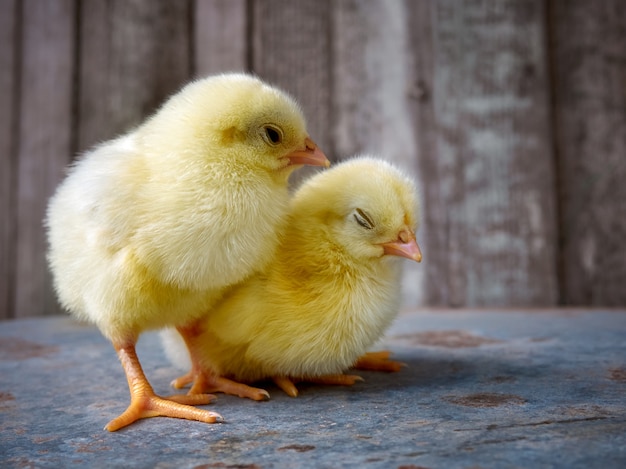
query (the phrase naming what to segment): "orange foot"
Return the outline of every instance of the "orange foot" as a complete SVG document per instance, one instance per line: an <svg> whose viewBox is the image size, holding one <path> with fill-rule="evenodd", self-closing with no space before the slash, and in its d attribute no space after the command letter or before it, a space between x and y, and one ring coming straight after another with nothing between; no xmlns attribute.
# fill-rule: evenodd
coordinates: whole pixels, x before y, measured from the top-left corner
<svg viewBox="0 0 626 469"><path fill-rule="evenodd" d="M335 375L327 375L316 377L311 377L300 379L296 379L282 376L272 377L274 383L288 395L291 397L298 397L298 391L295 384L299 382L307 382L326 385L337 385L350 386L359 381L364 381L360 376L354 375L337 374Z"/></svg>
<svg viewBox="0 0 626 469"><path fill-rule="evenodd" d="M131 396L131 403L125 411L118 417L112 420L104 428L112 432L129 425L139 419L160 416L188 419L209 423L214 423L224 420L219 414L205 410L195 408L194 405L201 405L208 404L216 397L211 395L200 395L188 396L180 395L163 398L156 395L144 374L136 354L134 344L118 345L114 344L127 378Z"/></svg>
<svg viewBox="0 0 626 469"><path fill-rule="evenodd" d="M177 327L178 331L186 343L190 356L192 367L190 372L172 381L171 385L175 388L179 389L193 383L188 395L218 392L247 398L258 401L262 401L269 400L270 396L268 392L262 389L254 388L238 382L222 377L215 375L210 369L205 366L198 352L202 329L202 322L200 321L185 327Z"/></svg>
<svg viewBox="0 0 626 469"><path fill-rule="evenodd" d="M389 360L391 353L390 351L381 351L379 352L373 352L367 353L358 359L356 363L353 366L354 369L374 371L396 372L401 370L400 369L406 366L406 364L397 361Z"/></svg>
<svg viewBox="0 0 626 469"><path fill-rule="evenodd" d="M125 411L119 416L108 423L105 427L105 429L112 432L127 426L140 419L161 416L193 420L209 423L214 423L223 421L223 419L219 414L194 407L192 406L209 404L216 397L209 395L197 395L191 396L181 395L171 396L167 398L163 398L154 394L150 388L143 391L133 392L131 396L131 403Z"/></svg>
<svg viewBox="0 0 626 469"><path fill-rule="evenodd" d="M270 395L266 390L249 386L226 378L213 375L201 370L196 369L172 381L171 385L175 388L180 389L191 383L194 383L188 393L189 397L200 395L207 393L222 393L250 399L258 401L266 401L270 399Z"/></svg>

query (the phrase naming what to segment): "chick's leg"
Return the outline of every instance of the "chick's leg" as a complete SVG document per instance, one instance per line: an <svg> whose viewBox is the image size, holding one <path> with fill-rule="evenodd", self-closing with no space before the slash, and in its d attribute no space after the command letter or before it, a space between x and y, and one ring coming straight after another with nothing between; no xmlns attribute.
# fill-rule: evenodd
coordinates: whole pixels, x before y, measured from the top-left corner
<svg viewBox="0 0 626 469"><path fill-rule="evenodd" d="M369 352L359 358L353 366L354 369L373 371L395 372L400 371L401 368L406 366L406 364L397 361L389 360L391 353L390 351L381 351L379 352Z"/></svg>
<svg viewBox="0 0 626 469"><path fill-rule="evenodd" d="M203 363L198 351L200 348L197 343L201 333L201 321L190 326L176 328L186 343L189 352L192 368L190 372L172 381L172 386L178 389L182 388L191 383L193 384L188 394L189 396L207 393L215 393L219 392L260 401L270 400L269 392L259 388L254 388L241 383L218 376L207 367Z"/></svg>
<svg viewBox="0 0 626 469"><path fill-rule="evenodd" d="M114 345L125 372L127 379L131 396L131 402L127 409L119 416L108 423L104 429L112 432L122 428L142 418L161 416L173 417L212 423L223 420L221 416L216 413L192 407L192 405L201 405L210 403L214 396L206 395L184 396L176 396L170 399L162 398L156 395L144 374L137 356L134 344L128 345Z"/></svg>
<svg viewBox="0 0 626 469"><path fill-rule="evenodd" d="M200 344L199 342L202 331L202 325L201 321L197 321L187 326L181 327L177 327L177 330L183 339L188 350L191 363L191 370L186 374L177 378L170 383L175 389L181 389L192 383L192 389L194 388L196 382L203 373L203 366L201 363L201 358L199 354Z"/></svg>

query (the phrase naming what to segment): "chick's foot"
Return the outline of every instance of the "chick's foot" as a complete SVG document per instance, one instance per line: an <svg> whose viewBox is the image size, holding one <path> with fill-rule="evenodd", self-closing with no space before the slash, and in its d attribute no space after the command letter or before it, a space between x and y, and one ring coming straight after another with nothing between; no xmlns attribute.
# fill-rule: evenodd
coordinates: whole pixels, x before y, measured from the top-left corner
<svg viewBox="0 0 626 469"><path fill-rule="evenodd" d="M188 394L193 395L209 393L222 393L250 399L258 401L266 401L270 399L269 393L265 389L256 388L222 377L203 372L196 373L194 383Z"/></svg>
<svg viewBox="0 0 626 469"><path fill-rule="evenodd" d="M134 345L115 347L127 377L131 396L131 402L127 409L119 416L111 421L105 426L106 430L113 432L131 424L139 419L160 416L179 418L199 421L207 423L213 423L224 420L219 414L205 410L195 408L194 405L202 405L210 403L215 397L210 395L178 396L172 396L172 398L163 398L156 395L144 374L136 354Z"/></svg>
<svg viewBox="0 0 626 469"><path fill-rule="evenodd" d="M306 382L325 385L337 385L350 386L360 381L364 381L362 377L355 375L338 374L334 375L328 375L298 379L282 376L271 377L276 385L288 395L291 397L298 397L298 390L295 384L299 382Z"/></svg>
<svg viewBox="0 0 626 469"><path fill-rule="evenodd" d="M118 430L140 419L160 416L194 420L207 423L215 423L224 420L219 414L194 407L192 405L201 405L208 404L213 400L214 396L206 395L184 396L174 396L168 399L157 396L153 393L147 392L145 393L133 394L129 407L119 416L111 421L106 425L105 429L111 432Z"/></svg>
<svg viewBox="0 0 626 469"><path fill-rule="evenodd" d="M288 395L291 397L298 397L298 390L295 384L294 380L284 376L276 376L272 378L272 379L276 385Z"/></svg>
<svg viewBox="0 0 626 469"><path fill-rule="evenodd" d="M173 388L178 389L182 389L189 385L193 383L195 379L195 373L192 371L188 372L188 373L173 380L170 384Z"/></svg>
<svg viewBox="0 0 626 469"><path fill-rule="evenodd" d="M201 347L200 345L203 329L202 320L191 323L184 327L178 327L177 329L187 346L190 356L192 367L190 372L172 381L171 385L175 388L179 389L193 383L188 395L218 392L259 401L269 400L270 397L268 392L262 389L254 388L238 382L222 377L216 375L207 369L202 362L201 357L198 351Z"/></svg>
<svg viewBox="0 0 626 469"><path fill-rule="evenodd" d="M397 361L389 360L391 353L390 351L381 351L379 352L369 352L359 358L353 366L353 369L373 371L396 372L401 371L399 370L407 365Z"/></svg>
<svg viewBox="0 0 626 469"><path fill-rule="evenodd" d="M312 383L316 384L329 385L334 385L351 386L358 382L364 381L364 379L357 375L337 374L335 375L326 375L317 377L307 378L306 377L306 381Z"/></svg>

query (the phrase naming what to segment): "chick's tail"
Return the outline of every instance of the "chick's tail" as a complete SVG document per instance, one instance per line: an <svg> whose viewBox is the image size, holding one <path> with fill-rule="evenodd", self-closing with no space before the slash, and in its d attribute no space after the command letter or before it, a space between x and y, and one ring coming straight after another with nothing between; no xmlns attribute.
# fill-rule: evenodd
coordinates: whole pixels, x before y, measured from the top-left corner
<svg viewBox="0 0 626 469"><path fill-rule="evenodd" d="M172 417L211 423L224 420L219 414L193 407L195 405L209 404L216 396L203 394L190 396L180 395L163 398L156 395L144 374L137 356L134 344L130 345L113 344L126 374L131 396L131 402L127 409L119 416L108 423L105 429L112 432L129 425L139 419L160 416Z"/></svg>

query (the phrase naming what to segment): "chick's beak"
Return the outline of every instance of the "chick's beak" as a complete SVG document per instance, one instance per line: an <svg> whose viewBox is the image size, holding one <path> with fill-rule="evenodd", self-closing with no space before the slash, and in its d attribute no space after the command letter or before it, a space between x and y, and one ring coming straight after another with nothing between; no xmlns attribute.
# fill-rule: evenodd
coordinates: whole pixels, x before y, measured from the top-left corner
<svg viewBox="0 0 626 469"><path fill-rule="evenodd" d="M414 233L405 229L399 235L397 240L381 244L384 250L384 255L393 255L407 258L415 261L419 263L422 259L422 255Z"/></svg>
<svg viewBox="0 0 626 469"><path fill-rule="evenodd" d="M289 165L305 165L329 167L330 163L326 156L308 136L305 140L304 148L298 149L286 156L289 160Z"/></svg>

